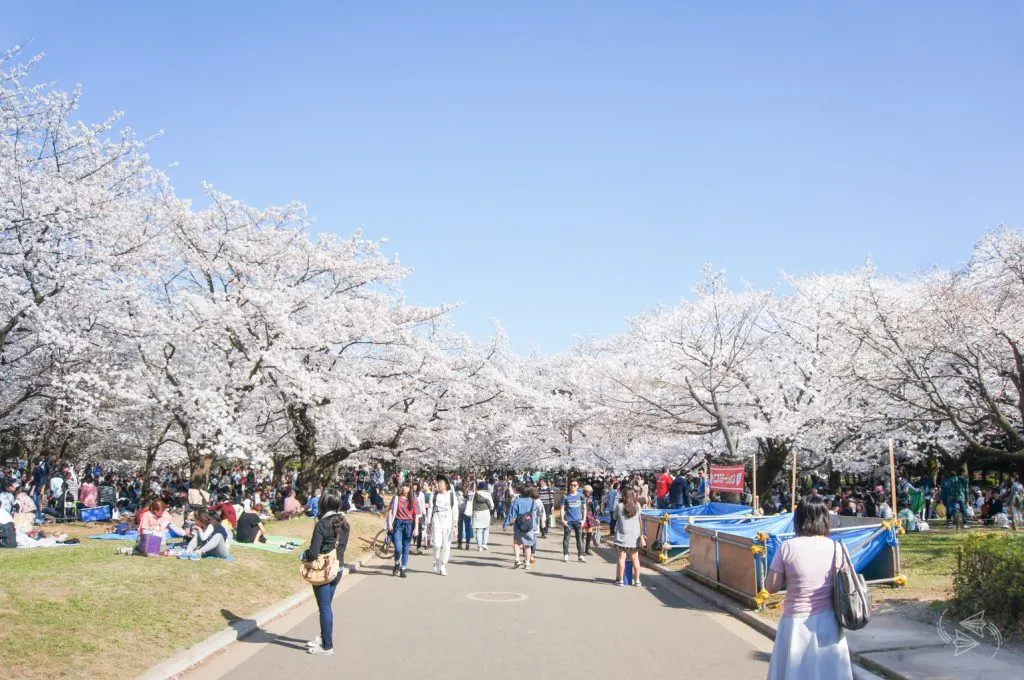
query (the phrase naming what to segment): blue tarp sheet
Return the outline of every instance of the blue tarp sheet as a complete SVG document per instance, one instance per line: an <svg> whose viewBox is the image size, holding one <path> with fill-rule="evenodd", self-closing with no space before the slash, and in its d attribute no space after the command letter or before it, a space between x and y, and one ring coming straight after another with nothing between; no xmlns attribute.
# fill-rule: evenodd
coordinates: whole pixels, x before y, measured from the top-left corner
<svg viewBox="0 0 1024 680"><path fill-rule="evenodd" d="M642 512L644 516L660 518L665 515L677 516L685 518L692 516L740 516L750 514L753 510L751 506L727 503L713 502L704 505L698 505L674 509L649 509ZM599 519L608 524L611 518L607 515L599 515Z"/></svg>
<svg viewBox="0 0 1024 680"><path fill-rule="evenodd" d="M745 517L739 513L704 520L699 522L700 527L727 533L755 538L758 532L773 533L792 533L792 516L788 514L761 518ZM672 516L662 534L662 540L674 547L689 547L690 542L688 529L689 521L687 516L678 517Z"/></svg>
<svg viewBox="0 0 1024 680"><path fill-rule="evenodd" d="M692 516L716 516L752 513L753 507L739 504L712 502L707 504L673 509L651 509L642 511L644 515L660 517L666 515L687 517Z"/></svg>
<svg viewBox="0 0 1024 680"><path fill-rule="evenodd" d="M856 571L862 572L879 553L886 547L896 546L898 542L895 529L886 529L877 525L876 527L851 528L834 531L830 537L843 543L849 552ZM794 536L791 528L789 531L777 533L770 532L767 548L767 564L770 568L773 557L781 544Z"/></svg>

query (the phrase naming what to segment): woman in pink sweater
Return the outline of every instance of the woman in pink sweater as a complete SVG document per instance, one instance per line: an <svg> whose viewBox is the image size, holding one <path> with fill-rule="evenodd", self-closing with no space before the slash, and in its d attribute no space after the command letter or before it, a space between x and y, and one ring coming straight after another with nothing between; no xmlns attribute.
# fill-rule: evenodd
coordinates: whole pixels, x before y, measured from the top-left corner
<svg viewBox="0 0 1024 680"><path fill-rule="evenodd" d="M831 522L827 505L821 497L811 495L801 501L794 515L795 537L782 543L774 556L765 583L765 589L772 594L786 588L783 616L778 627L768 675L769 680L809 680L823 678L834 680L852 680L852 664L847 642L834 612L832 600L834 562L836 558L836 543L829 536Z"/></svg>

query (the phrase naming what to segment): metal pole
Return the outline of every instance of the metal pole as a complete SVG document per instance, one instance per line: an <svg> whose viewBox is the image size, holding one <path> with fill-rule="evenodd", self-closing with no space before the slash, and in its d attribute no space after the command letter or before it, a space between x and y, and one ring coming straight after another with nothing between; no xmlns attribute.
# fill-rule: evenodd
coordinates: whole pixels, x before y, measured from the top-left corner
<svg viewBox="0 0 1024 680"><path fill-rule="evenodd" d="M796 497L796 490L797 486L796 482L797 478L797 453L795 449L793 452L792 467L791 496L791 512L795 512L797 502Z"/></svg>
<svg viewBox="0 0 1024 680"><path fill-rule="evenodd" d="M891 489L891 497L892 501L891 508L895 518L897 511L897 498L896 479L894 455L894 441L891 437L889 440L889 459L890 467Z"/></svg>
<svg viewBox="0 0 1024 680"><path fill-rule="evenodd" d="M753 464L752 468L753 474L752 488L753 506L754 514L756 517L759 513L759 508L757 484L757 448L755 446L753 456Z"/></svg>

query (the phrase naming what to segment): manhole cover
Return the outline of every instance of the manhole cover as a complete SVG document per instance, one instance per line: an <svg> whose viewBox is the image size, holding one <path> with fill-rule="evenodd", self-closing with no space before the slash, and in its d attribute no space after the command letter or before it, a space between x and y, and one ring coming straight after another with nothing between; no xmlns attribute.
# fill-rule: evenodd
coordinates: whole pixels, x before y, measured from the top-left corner
<svg viewBox="0 0 1024 680"><path fill-rule="evenodd" d="M466 596L470 600L486 602L511 602L525 600L528 596L522 594L505 592L480 592L476 593L471 593Z"/></svg>

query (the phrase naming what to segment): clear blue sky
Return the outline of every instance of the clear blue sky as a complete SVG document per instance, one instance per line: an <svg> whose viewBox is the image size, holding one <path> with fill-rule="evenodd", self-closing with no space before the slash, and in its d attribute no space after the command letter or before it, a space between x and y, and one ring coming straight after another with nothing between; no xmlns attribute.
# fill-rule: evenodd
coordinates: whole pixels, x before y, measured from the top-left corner
<svg viewBox="0 0 1024 680"><path fill-rule="evenodd" d="M28 51L47 53L38 76L85 88L84 118L94 119L119 108L140 132L166 131L151 151L157 164L180 163L171 173L179 194L198 197L202 179L257 206L301 198L318 218L318 229L388 238L393 251L415 270L404 286L412 303L462 302L455 324L478 338L487 337L490 318L499 318L520 350L532 342L545 352L567 349L574 334L608 334L625 329L624 318L687 294L702 262L726 268L732 281L771 285L779 273L851 269L870 255L887 273L961 264L977 236L1000 223L1024 224L1024 4L1015 1L955 2L357 2L0 2L0 47L33 40Z"/></svg>

